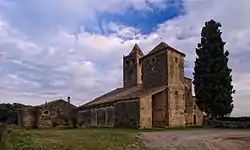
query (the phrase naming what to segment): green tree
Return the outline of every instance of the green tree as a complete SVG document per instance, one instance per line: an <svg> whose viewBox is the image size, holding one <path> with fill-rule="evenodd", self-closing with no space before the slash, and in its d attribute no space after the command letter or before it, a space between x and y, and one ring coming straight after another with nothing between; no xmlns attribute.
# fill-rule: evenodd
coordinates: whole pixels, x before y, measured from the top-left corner
<svg viewBox="0 0 250 150"><path fill-rule="evenodd" d="M12 103L14 104L0 104L0 122L3 122L8 121L8 123L12 124L10 123L14 123L17 124L18 120L17 116L18 114L18 110L28 106L22 104L16 103Z"/></svg>
<svg viewBox="0 0 250 150"><path fill-rule="evenodd" d="M213 20L209 20L211 21L205 22L205 26L202 28L201 37L201 41L197 46L196 51L197 57L195 61L194 74L194 81L193 81L195 92L196 98L196 102L200 109L205 112L209 116L215 118L222 117L231 113L234 107L233 103L233 99L232 95L235 91L233 90L231 70L228 66L228 60L229 52L224 50L224 47L226 43L222 40L221 36L222 32L220 30L221 24Z"/></svg>

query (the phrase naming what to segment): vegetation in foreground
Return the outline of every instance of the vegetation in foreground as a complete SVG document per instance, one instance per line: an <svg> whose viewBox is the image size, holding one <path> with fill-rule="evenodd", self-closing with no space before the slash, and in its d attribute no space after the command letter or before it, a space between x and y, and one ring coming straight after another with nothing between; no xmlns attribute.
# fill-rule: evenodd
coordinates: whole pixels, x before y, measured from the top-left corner
<svg viewBox="0 0 250 150"><path fill-rule="evenodd" d="M11 149L18 150L24 149L22 150L135 150L142 149L140 143L139 138L136 137L137 133L132 130L120 129L60 129L40 129L28 130L17 128L17 127L8 129L8 133L5 138L5 147L7 150Z"/></svg>
<svg viewBox="0 0 250 150"><path fill-rule="evenodd" d="M185 130L193 130L200 129L200 127L180 128L168 128L164 129L160 128L146 129L142 130L122 128L119 129L115 128L103 128L73 129L34 129L30 130L22 129L16 126L12 126L8 128L8 129L4 139L5 147L6 150L14 149L15 150L77 150L140 150L146 150L138 136L139 132L153 132L162 131Z"/></svg>
<svg viewBox="0 0 250 150"><path fill-rule="evenodd" d="M1 105L0 103L0 122L6 122L8 119L8 123L13 124L17 124L17 120L18 120L17 118L18 110L26 107L30 107L29 106L17 103L10 104L6 104L2 103Z"/></svg>

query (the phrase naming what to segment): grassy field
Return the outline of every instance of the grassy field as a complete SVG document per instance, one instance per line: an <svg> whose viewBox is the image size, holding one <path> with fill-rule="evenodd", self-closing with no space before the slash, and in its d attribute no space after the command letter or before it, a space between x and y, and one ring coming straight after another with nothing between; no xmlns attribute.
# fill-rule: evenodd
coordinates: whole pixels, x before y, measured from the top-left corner
<svg viewBox="0 0 250 150"><path fill-rule="evenodd" d="M131 129L103 128L73 129L36 129L28 130L22 129L16 126L13 126L8 128L8 133L5 137L4 141L6 150L147 150L142 144L138 136L141 132L153 132L162 131L185 130L197 130L201 128L180 128L158 129L157 128L151 129L147 129L141 130Z"/></svg>
<svg viewBox="0 0 250 150"><path fill-rule="evenodd" d="M11 128L5 139L5 144L6 150L62 150L134 150L143 149L141 143L137 137L138 133L134 130L124 129L48 129L26 130L22 130L19 128Z"/></svg>

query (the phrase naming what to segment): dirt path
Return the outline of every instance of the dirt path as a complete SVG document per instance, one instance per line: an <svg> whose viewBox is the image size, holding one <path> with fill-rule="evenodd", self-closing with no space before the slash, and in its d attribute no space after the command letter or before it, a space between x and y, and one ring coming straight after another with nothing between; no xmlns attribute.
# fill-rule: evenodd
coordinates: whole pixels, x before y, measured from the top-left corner
<svg viewBox="0 0 250 150"><path fill-rule="evenodd" d="M145 146L153 150L250 150L250 130L210 130L206 129L208 130L200 130L178 131L155 132L145 132L141 134L142 137L144 141Z"/></svg>

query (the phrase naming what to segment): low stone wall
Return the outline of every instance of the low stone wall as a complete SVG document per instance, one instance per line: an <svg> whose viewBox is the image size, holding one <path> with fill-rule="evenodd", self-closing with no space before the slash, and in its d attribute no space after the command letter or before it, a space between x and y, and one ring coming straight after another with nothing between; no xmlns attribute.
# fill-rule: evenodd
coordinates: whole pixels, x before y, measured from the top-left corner
<svg viewBox="0 0 250 150"><path fill-rule="evenodd" d="M213 120L206 120L205 123L206 126L217 128L250 128L250 121L229 121Z"/></svg>

